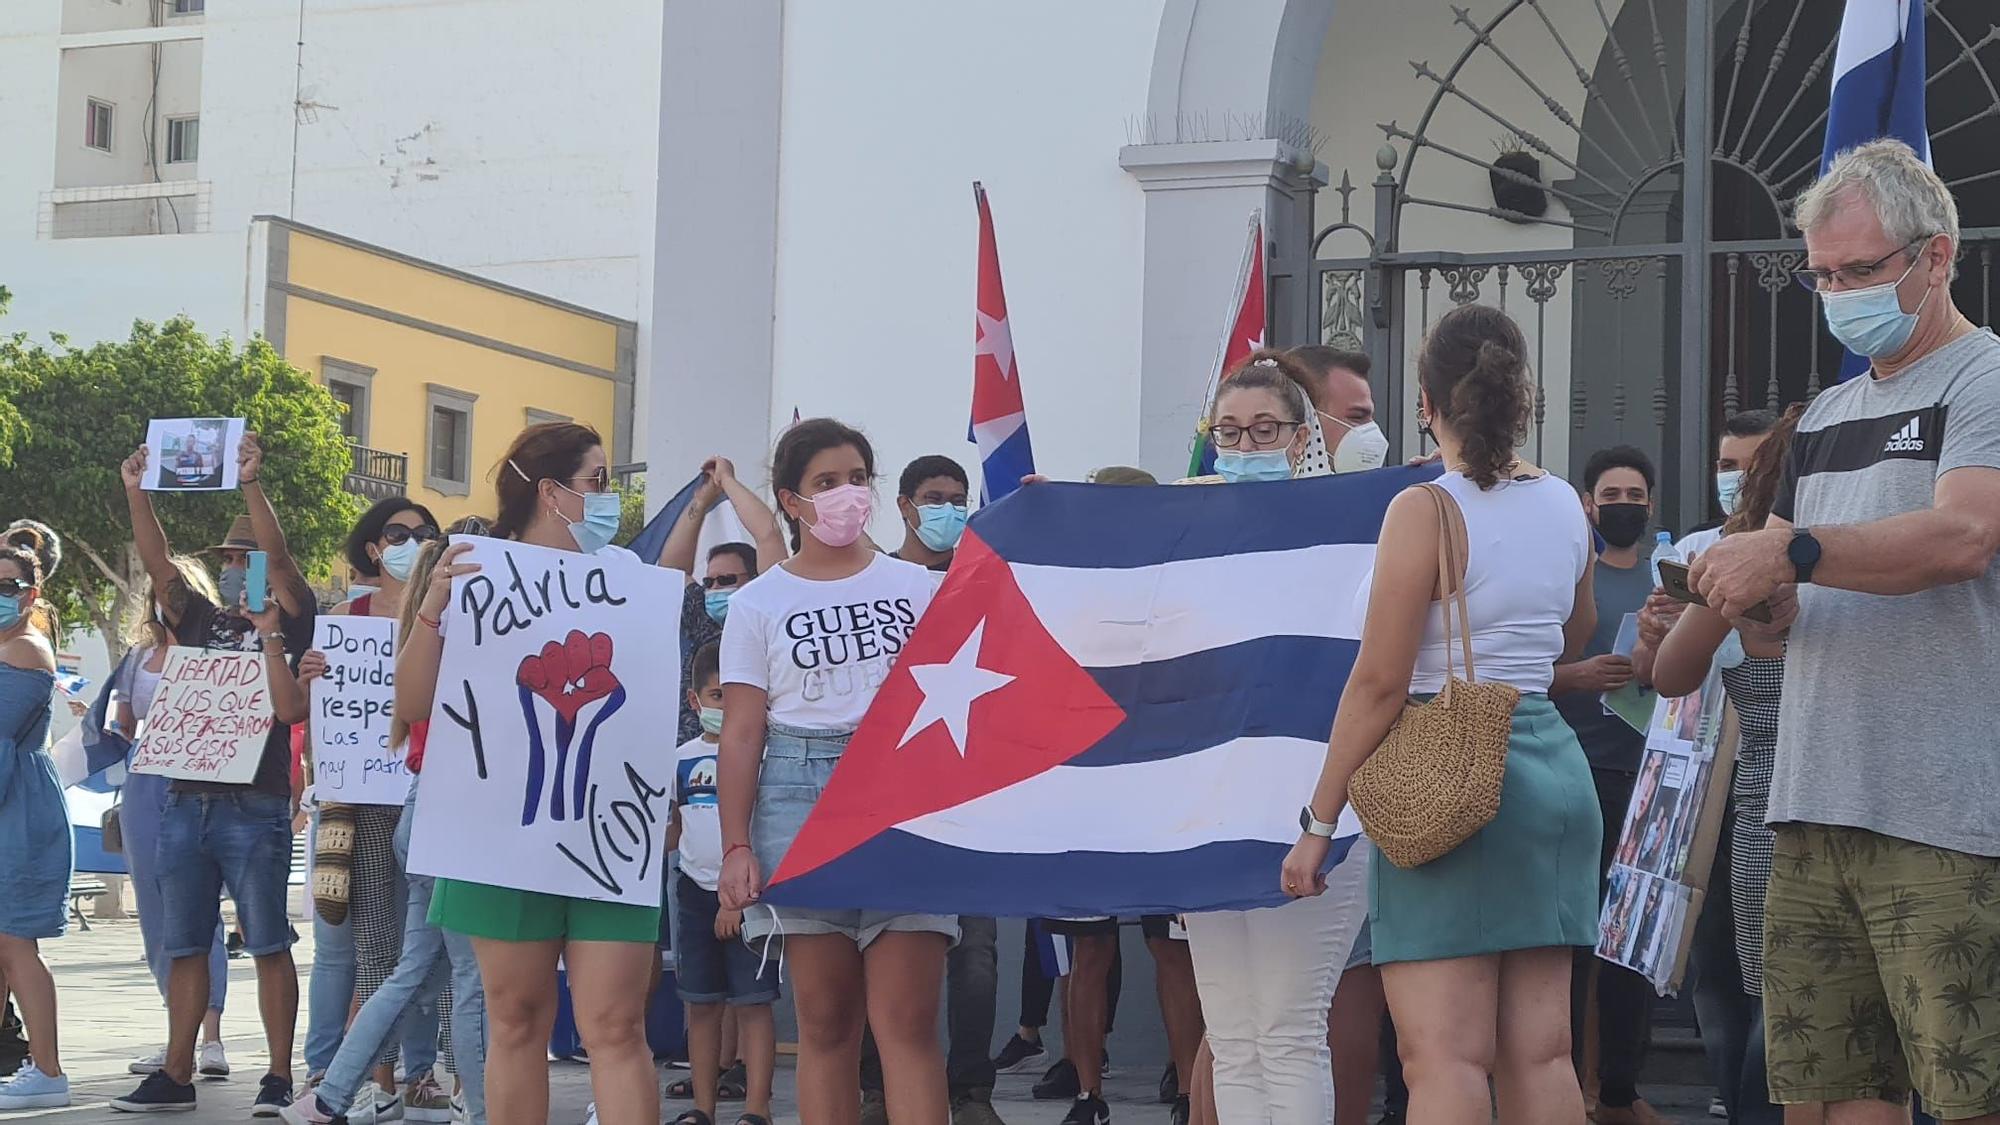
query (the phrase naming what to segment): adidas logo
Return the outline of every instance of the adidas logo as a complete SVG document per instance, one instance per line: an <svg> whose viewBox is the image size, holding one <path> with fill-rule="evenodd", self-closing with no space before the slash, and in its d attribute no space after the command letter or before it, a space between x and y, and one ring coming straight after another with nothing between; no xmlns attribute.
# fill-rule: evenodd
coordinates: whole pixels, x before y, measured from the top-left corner
<svg viewBox="0 0 2000 1125"><path fill-rule="evenodd" d="M1913 417L1889 439L1884 448L1884 453L1919 452L1924 451L1924 442L1920 431L1919 418Z"/></svg>

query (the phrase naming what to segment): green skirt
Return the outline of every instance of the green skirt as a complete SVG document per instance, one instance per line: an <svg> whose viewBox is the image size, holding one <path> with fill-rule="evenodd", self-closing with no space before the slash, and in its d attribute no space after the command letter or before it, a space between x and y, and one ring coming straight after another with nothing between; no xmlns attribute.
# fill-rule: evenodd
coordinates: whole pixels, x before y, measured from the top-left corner
<svg viewBox="0 0 2000 1125"><path fill-rule="evenodd" d="M1603 826L1590 768L1575 735L1545 694L1523 695L1515 711L1499 811L1490 823L1447 855L1415 869L1400 869L1377 853L1371 867L1371 919L1374 964L1447 959L1542 947L1593 946L1597 942L1599 866Z"/></svg>

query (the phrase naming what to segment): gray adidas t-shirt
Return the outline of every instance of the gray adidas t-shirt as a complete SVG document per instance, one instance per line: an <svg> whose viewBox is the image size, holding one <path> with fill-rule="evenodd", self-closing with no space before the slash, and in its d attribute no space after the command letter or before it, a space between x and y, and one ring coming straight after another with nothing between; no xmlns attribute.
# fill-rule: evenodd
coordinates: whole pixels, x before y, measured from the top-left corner
<svg viewBox="0 0 2000 1125"><path fill-rule="evenodd" d="M1815 586L1800 588L1800 615L1791 635L1768 820L1857 827L1954 851L2000 857L2000 700L1992 687L2000 664L2000 564L1979 579L1905 596L1878 596ZM1803 415L1774 513L1800 527L1867 523L1932 506L1937 478L1959 468L2000 468L2000 339L1984 329L1965 335L1885 382L1865 375L1825 391Z"/></svg>

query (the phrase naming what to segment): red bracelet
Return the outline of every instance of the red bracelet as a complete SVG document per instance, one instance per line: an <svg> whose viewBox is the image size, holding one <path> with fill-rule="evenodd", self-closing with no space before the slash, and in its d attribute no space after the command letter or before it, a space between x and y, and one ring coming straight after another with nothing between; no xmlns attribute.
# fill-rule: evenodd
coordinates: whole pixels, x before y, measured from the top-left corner
<svg viewBox="0 0 2000 1125"><path fill-rule="evenodd" d="M419 612L415 615L417 620L435 631L441 630L441 621L436 619L427 618Z"/></svg>
<svg viewBox="0 0 2000 1125"><path fill-rule="evenodd" d="M739 842L726 847L723 855L724 861L735 851L740 849L747 850L751 850L751 844Z"/></svg>

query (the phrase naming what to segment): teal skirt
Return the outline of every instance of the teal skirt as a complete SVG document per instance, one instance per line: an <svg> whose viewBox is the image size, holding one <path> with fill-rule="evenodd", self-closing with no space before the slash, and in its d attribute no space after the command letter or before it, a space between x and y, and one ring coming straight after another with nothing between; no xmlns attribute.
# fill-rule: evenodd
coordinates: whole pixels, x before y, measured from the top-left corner
<svg viewBox="0 0 2000 1125"><path fill-rule="evenodd" d="M1500 807L1494 820L1447 855L1415 869L1400 869L1376 853L1371 868L1371 918L1374 964L1447 959L1543 947L1596 945L1599 873L1603 825L1590 769L1576 737L1546 695L1523 695L1514 713Z"/></svg>

